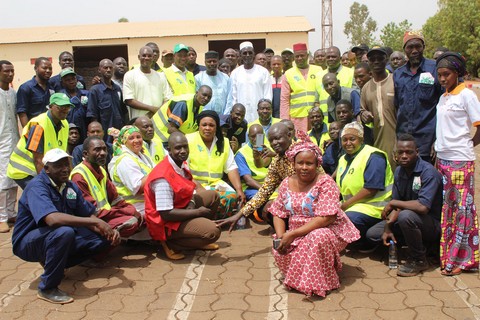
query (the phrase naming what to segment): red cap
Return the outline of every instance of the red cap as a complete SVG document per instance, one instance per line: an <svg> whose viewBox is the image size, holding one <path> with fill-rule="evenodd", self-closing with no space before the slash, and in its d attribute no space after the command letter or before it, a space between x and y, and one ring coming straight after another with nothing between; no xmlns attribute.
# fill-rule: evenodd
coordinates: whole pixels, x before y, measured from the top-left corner
<svg viewBox="0 0 480 320"><path fill-rule="evenodd" d="M296 51L307 51L308 49L307 50L307 45L304 43L298 43L293 45L293 49L294 53Z"/></svg>

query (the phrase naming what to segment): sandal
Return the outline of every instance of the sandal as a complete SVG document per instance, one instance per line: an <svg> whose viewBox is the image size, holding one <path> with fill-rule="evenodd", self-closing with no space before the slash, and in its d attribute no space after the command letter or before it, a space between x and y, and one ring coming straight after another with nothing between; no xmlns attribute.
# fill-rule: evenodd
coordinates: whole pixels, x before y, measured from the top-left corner
<svg viewBox="0 0 480 320"><path fill-rule="evenodd" d="M458 267L457 267L453 269L448 269L446 268L441 271L441 274L444 276L456 276L461 274L462 273L462 269Z"/></svg>
<svg viewBox="0 0 480 320"><path fill-rule="evenodd" d="M219 245L215 243L210 243L212 244L209 244L199 248L201 250L217 250L219 249Z"/></svg>
<svg viewBox="0 0 480 320"><path fill-rule="evenodd" d="M180 260L185 258L185 255L180 252L176 252L168 247L168 246L165 241L161 241L161 244L166 255L170 260Z"/></svg>

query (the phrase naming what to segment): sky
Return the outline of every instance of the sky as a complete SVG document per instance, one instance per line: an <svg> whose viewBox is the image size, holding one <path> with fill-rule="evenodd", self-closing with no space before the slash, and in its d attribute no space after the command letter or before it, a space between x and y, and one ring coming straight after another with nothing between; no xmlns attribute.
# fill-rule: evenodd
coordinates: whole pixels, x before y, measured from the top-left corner
<svg viewBox="0 0 480 320"><path fill-rule="evenodd" d="M322 0L280 0L274 1L244 0L235 2L211 0L204 1L194 0L168 1L162 0L144 1L137 3L131 0L84 0L80 2L61 0L48 0L41 7L38 0L2 0L2 16L0 20L0 29L45 26L112 23L125 16L130 22L169 20L180 20L280 16L305 16L316 31L309 34L309 48L315 50L321 46L321 32ZM358 3L367 5L371 16L377 23L377 30L376 37L379 38L379 31L390 22L399 22L405 19L412 23L413 29L420 29L427 19L438 11L437 0L358 0ZM332 0L333 19L333 44L337 46L344 52L352 46L343 32L345 22L349 20L349 9L354 1L350 0ZM176 7L178 3L182 3L180 7ZM146 3L151 3L150 8Z"/></svg>

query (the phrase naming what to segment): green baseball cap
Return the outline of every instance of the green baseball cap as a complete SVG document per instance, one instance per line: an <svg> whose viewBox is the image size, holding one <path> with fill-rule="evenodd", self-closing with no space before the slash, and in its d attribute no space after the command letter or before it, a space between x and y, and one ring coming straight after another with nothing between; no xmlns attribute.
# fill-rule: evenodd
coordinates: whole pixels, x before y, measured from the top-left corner
<svg viewBox="0 0 480 320"><path fill-rule="evenodd" d="M71 102L67 95L64 93L55 93L50 96L50 101L49 99L50 105L54 104L58 106L64 106L69 105L73 107L74 106Z"/></svg>
<svg viewBox="0 0 480 320"><path fill-rule="evenodd" d="M188 53L189 49L188 46L187 46L183 44L176 44L173 51L174 53L175 54L182 50L186 50Z"/></svg>
<svg viewBox="0 0 480 320"><path fill-rule="evenodd" d="M68 68L63 69L60 74L61 79L62 78L67 75L71 74L76 75L76 74L72 68L68 67Z"/></svg>

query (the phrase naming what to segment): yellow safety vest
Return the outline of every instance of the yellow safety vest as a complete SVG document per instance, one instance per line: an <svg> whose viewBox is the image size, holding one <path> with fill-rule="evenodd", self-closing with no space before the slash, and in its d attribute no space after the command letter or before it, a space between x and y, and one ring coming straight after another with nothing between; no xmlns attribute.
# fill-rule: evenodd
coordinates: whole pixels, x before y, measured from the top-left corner
<svg viewBox="0 0 480 320"><path fill-rule="evenodd" d="M217 148L216 143L210 155L208 149L202 139L199 132L195 132L186 135L189 145L189 166L193 179L201 183L204 187L213 186L222 179L224 171L224 166L227 161L229 153L229 142L227 138L224 138L224 152L219 155L216 154Z"/></svg>
<svg viewBox="0 0 480 320"><path fill-rule="evenodd" d="M143 148L145 156L146 155L150 157L155 164L157 164L163 160L165 156L163 147L163 143L156 137L154 137L151 141L154 145L154 149L152 154L150 151L147 142L144 141Z"/></svg>
<svg viewBox="0 0 480 320"><path fill-rule="evenodd" d="M323 76L329 72L328 68L325 70L321 70L317 75L316 91L318 92L319 98L320 108L324 116L324 122L327 123L328 121L328 111L327 100L329 95L324 88L322 78L323 80ZM354 69L343 66L341 68L337 75L337 79L338 79L341 87L346 87L351 88L353 84L354 74Z"/></svg>
<svg viewBox="0 0 480 320"><path fill-rule="evenodd" d="M365 144L363 148L355 157L348 168L348 171L342 179L342 177L347 167L347 162L344 154L339 160L336 178L336 181L340 188L340 192L344 200L347 200L358 193L364 187L364 173L368 160L373 153L380 153L386 158L385 185L385 189L376 193L373 198L355 204L347 209L346 211L357 211L372 217L380 219L383 208L387 204L391 197L393 181L393 174L386 153L378 149Z"/></svg>
<svg viewBox="0 0 480 320"><path fill-rule="evenodd" d="M164 73L171 88L174 96L177 96L187 94L195 94L196 90L196 84L195 79L193 73L187 70L186 73L186 81L182 75L174 70L172 65L171 67L164 69Z"/></svg>
<svg viewBox="0 0 480 320"><path fill-rule="evenodd" d="M316 78L321 69L320 67L310 64L308 72L307 79L305 79L297 67L293 67L286 71L285 75L291 89L290 98L290 118L303 118L308 116L308 110L314 106L316 89Z"/></svg>
<svg viewBox="0 0 480 320"><path fill-rule="evenodd" d="M7 169L7 176L12 179L23 179L29 176L35 176L37 175L32 152L27 149L27 136L32 126L37 125L41 126L44 130L44 134L43 138L44 144L43 150L44 154L48 151L55 148L59 148L66 151L68 142L69 125L67 120L61 120L62 127L57 134L53 123L49 116L48 117L48 111L31 119L23 129L22 131L22 135L11 155Z"/></svg>
<svg viewBox="0 0 480 320"><path fill-rule="evenodd" d="M90 193L95 200L97 209L101 209L110 210L111 207L108 201L107 191L106 186L108 180L108 176L104 168L100 166L100 169L103 175L103 179L99 182L97 179L86 165L80 162L71 172L70 179L76 174L80 174L83 178L88 184L89 189Z"/></svg>
<svg viewBox="0 0 480 320"><path fill-rule="evenodd" d="M316 143L319 148L323 151L326 150L322 147L324 146L324 142L329 140L330 138L328 128L329 130L329 124L326 123L323 125L327 127L327 131L322 134L320 138L320 140L318 140L312 135L312 131L313 129L308 131L307 133L310 138L312 141L312 142Z"/></svg>
<svg viewBox="0 0 480 320"><path fill-rule="evenodd" d="M194 114L193 109L193 104L194 94L186 94L181 96L175 97L162 105L160 109L155 114L152 118L155 134L158 139L163 142L167 142L170 134L168 132L168 119L172 114L170 108L171 103L174 102L185 101L187 106L187 117L178 130L185 134L192 133L198 131L198 126L195 120L195 116L203 111L203 106L200 106L197 114Z"/></svg>
<svg viewBox="0 0 480 320"><path fill-rule="evenodd" d="M256 120L248 124L247 129L247 134L249 129L253 124L257 124L263 127L263 125L261 124L259 119L256 119ZM271 148L267 135L267 133L265 133L264 137L264 141L265 145L269 148ZM271 122L271 126L274 124L281 122L281 119L273 117L272 116Z"/></svg>
<svg viewBox="0 0 480 320"><path fill-rule="evenodd" d="M151 172L152 168L151 168L137 158L126 152L123 152L116 160L113 169L113 175L112 180L116 187L118 194L123 197L126 202L132 204L140 202L144 202L143 194L140 196L133 195L131 191L125 186L117 174L117 170L118 166L124 157L129 157L139 166L141 170L144 174L146 176Z"/></svg>

